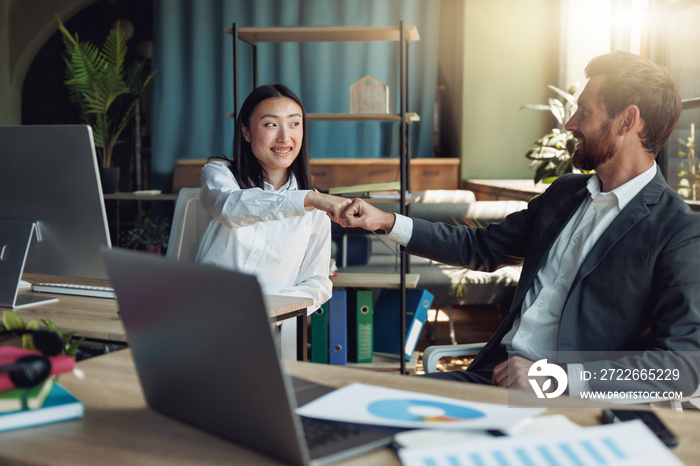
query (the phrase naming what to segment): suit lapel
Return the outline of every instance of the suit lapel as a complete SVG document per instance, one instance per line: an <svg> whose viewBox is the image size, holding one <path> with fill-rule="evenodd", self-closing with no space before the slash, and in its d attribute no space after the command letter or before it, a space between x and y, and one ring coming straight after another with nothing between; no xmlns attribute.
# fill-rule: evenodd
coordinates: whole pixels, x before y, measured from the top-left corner
<svg viewBox="0 0 700 466"><path fill-rule="evenodd" d="M568 200L559 210L555 218L550 224L546 230L541 241L538 243L536 251L533 255L527 254L531 257L536 258L521 275L518 288L511 309L518 311L513 313L514 316L519 315L519 311L526 294L532 285L539 271L547 259L549 251L563 229L589 193L585 185L572 196Z"/></svg>
<svg viewBox="0 0 700 466"><path fill-rule="evenodd" d="M654 179L641 190L618 215L597 241L582 264L571 287L569 294L576 287L581 280L596 268L614 245L640 221L651 213L649 205L658 203L659 198L665 186L665 182L659 170Z"/></svg>

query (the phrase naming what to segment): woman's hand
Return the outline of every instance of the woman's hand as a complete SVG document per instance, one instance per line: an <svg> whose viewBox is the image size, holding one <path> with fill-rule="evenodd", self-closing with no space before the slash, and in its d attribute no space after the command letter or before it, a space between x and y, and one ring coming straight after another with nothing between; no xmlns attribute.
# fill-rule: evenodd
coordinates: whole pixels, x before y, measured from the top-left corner
<svg viewBox="0 0 700 466"><path fill-rule="evenodd" d="M329 217L335 222L340 223L340 216L346 207L350 205L352 201L351 199L325 194L314 191L310 191L305 197L304 202L305 207L311 207L326 212Z"/></svg>

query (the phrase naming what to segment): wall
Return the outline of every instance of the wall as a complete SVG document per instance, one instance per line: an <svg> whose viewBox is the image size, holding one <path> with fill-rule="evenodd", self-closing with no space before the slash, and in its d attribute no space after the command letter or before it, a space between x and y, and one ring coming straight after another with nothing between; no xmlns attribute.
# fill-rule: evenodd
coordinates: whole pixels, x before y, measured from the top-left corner
<svg viewBox="0 0 700 466"><path fill-rule="evenodd" d="M546 113L518 109L524 103L544 103L551 94L545 86L549 83L557 84L558 59L559 0L442 0L439 79L444 87L440 137L443 156L458 156L462 158L461 178L532 178L528 160L523 155L532 143L555 123ZM30 1L0 0L0 124L20 124L20 103L22 82L34 55L56 29L53 12L57 10L64 21L96 0L34 0Z"/></svg>
<svg viewBox="0 0 700 466"><path fill-rule="evenodd" d="M37 52L57 29L54 13L56 11L64 22L71 16L96 0L34 0L28 1L0 0L0 125L21 124L21 90L27 70Z"/></svg>
<svg viewBox="0 0 700 466"><path fill-rule="evenodd" d="M548 98L555 96L545 85L557 83L559 43L559 0L464 0L464 40L461 139L462 179L532 178L533 173L524 155L533 143L554 126L555 120L548 113L520 109L521 104L546 103Z"/></svg>

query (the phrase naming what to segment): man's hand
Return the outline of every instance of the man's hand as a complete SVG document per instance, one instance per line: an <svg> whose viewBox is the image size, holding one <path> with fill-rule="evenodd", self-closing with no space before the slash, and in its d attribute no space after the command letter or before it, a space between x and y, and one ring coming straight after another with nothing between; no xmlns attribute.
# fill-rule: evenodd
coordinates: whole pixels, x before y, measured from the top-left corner
<svg viewBox="0 0 700 466"><path fill-rule="evenodd" d="M528 380L528 371L534 362L519 356L514 356L495 367L492 378L492 385L497 386L511 388L533 390Z"/></svg>
<svg viewBox="0 0 700 466"><path fill-rule="evenodd" d="M543 388L544 393L556 392L557 388L556 380L551 378L549 375L545 376L530 376L529 371L535 362L519 356L514 356L495 367L492 378L492 385L497 386L511 388L528 390L532 391L533 389L529 379L533 379L537 382L538 386ZM566 372L567 368L566 364L556 364ZM549 380L555 381L545 386L545 383ZM567 389L564 393L568 393L568 386Z"/></svg>
<svg viewBox="0 0 700 466"><path fill-rule="evenodd" d="M380 210L360 198L354 198L341 214L339 224L344 227L357 227L372 231L381 229L388 233L392 230L395 222L395 214Z"/></svg>
<svg viewBox="0 0 700 466"><path fill-rule="evenodd" d="M340 222L340 216L345 208L352 202L350 199L326 194L313 191L311 191L305 196L304 203L305 207L313 207L316 209L324 211L334 221L338 223Z"/></svg>

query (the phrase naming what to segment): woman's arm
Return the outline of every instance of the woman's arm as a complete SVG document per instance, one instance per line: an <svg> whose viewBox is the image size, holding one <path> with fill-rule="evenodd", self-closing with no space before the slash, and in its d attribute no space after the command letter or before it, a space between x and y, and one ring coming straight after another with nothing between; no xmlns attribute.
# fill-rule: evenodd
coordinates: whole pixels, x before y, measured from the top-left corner
<svg viewBox="0 0 700 466"><path fill-rule="evenodd" d="M200 199L206 211L214 218L226 227L234 229L259 223L304 215L307 211L304 204L304 199L310 191L306 190L292 190L279 192L267 191L257 188L241 189L230 170L227 162L211 162L204 166L201 173L201 179L202 187L200 195Z"/></svg>

